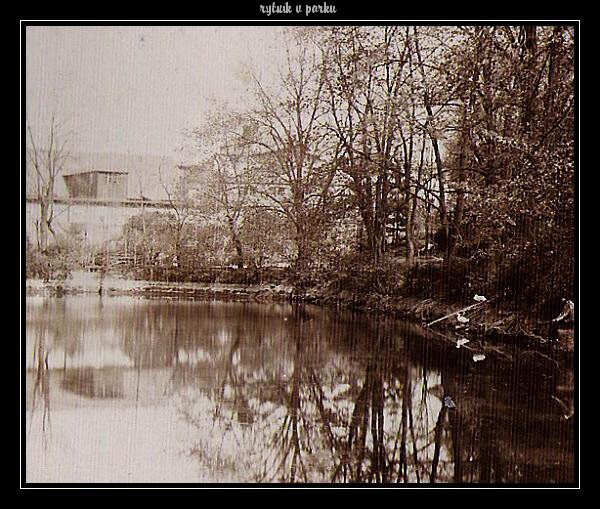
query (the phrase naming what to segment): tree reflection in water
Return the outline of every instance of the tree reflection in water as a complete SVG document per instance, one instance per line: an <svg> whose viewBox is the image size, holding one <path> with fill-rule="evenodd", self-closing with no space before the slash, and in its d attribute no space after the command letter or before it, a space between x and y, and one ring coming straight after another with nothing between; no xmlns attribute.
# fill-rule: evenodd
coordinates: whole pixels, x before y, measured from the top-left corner
<svg viewBox="0 0 600 509"><path fill-rule="evenodd" d="M507 383L505 373L483 371L480 366L469 365L461 353L416 352L408 340L402 341L387 321L371 322L367 328L357 320L347 333L345 349L338 344L334 352L323 336L341 328L338 322L325 327L298 307L286 322L286 332L292 343L280 351L277 365L263 364L259 370L248 354L252 349L249 344L256 340L248 329L236 328L220 374L221 380L218 390L188 393L183 414L200 430L193 452L206 466L232 481L370 483L470 482L531 482L538 448L557 441L562 445L555 458L544 458L547 478L555 482L568 481L573 472L569 455L571 435L570 423L561 421L546 403L542 404L543 419L550 422L546 427L546 437L533 438L527 406L531 406L531 397L524 401L514 393L525 389ZM524 422L529 443L523 443L518 430Z"/></svg>
<svg viewBox="0 0 600 509"><path fill-rule="evenodd" d="M33 423L33 417L41 401L42 409L41 423L42 429L42 435L46 441L46 433L50 423L50 374L48 360L48 350L46 342L46 335L41 327L36 333L34 346L32 363L35 371L33 386L31 394L31 405L30 428Z"/></svg>
<svg viewBox="0 0 600 509"><path fill-rule="evenodd" d="M27 322L28 348L34 361L29 367L33 407L44 401L44 423L48 419L51 393L50 375L61 381L59 388L91 398L110 398L137 405L140 397L149 405L157 398L175 399L185 420L195 428L184 447L220 481L372 483L477 482L568 482L573 480L573 422L557 402L559 380L564 386L571 370L559 368L550 360L532 352L520 355L516 364L488 359L476 364L462 348L438 349L423 339L418 328L401 322L305 306L152 301L108 299L101 305L92 299L44 301Z"/></svg>

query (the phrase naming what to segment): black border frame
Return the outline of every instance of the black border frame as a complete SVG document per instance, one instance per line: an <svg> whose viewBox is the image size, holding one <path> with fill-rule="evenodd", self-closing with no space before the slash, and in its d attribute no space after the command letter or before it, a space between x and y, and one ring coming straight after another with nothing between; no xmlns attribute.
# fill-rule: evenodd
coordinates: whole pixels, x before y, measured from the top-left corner
<svg viewBox="0 0 600 509"><path fill-rule="evenodd" d="M25 478L26 470L25 462L26 408L24 339L26 286L24 274L25 256L25 186L21 184L20 193L20 297L20 395L19 400L20 424L19 457L20 462L19 491L26 494L58 493L70 489L74 495L94 491L98 494L136 494L142 490L153 495L166 494L177 495L182 490L191 493L190 489L231 490L235 493L266 489L272 494L282 494L290 489L296 494L318 493L324 495L339 494L339 490L349 490L354 496L363 491L391 494L390 489L407 489L412 493L436 495L452 493L486 492L490 490L504 494L519 494L512 490L526 490L533 494L538 489L565 492L582 491L581 466L581 382L580 313L580 177L579 172L581 163L580 134L581 20L412 20L375 19L361 20L359 15L354 19L345 7L340 7L338 2L327 3L336 5L338 12L333 15L323 15L320 19L301 16L261 15L257 5L247 2L243 8L236 6L236 17L254 17L258 19L217 20L101 20L19 20L19 90L20 146L19 167L23 166L26 157L25 130L25 94L26 80L24 58L26 47L25 31L28 26L137 26L141 25L162 26L217 26L296 25L370 25L374 24L425 25L499 25L503 24L540 25L572 24L575 28L575 166L575 222L575 295L577 314L575 321L575 391L578 396L575 400L575 470L576 481L572 484L485 484L383 485L375 487L364 485L301 484L291 485L228 483L177 484L113 483L76 484L72 483L28 483ZM316 0L306 2L288 2L291 6L322 3ZM226 11L228 6L220 7Z"/></svg>

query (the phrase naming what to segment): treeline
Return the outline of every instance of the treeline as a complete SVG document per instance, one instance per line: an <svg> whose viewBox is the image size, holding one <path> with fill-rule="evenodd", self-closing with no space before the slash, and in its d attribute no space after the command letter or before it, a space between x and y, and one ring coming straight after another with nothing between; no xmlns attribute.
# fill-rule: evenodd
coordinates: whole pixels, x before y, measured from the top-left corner
<svg viewBox="0 0 600 509"><path fill-rule="evenodd" d="M197 145L198 163L182 169L181 181L168 192L172 200L170 246L178 261L188 252L247 266L289 261L297 289L327 285L333 290L393 294L407 290L420 296L462 300L480 292L515 308L543 314L573 294L574 264L574 58L575 36L573 26L551 26L501 26L423 27L389 26L297 27L286 29L285 64L270 79L247 72L249 90L245 108L235 110L222 104L190 135Z"/></svg>

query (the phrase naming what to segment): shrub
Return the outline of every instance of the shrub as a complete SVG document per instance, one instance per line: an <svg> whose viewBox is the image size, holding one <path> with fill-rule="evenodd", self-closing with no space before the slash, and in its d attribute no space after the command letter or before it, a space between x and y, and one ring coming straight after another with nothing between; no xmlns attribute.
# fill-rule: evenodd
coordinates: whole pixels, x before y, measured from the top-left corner
<svg viewBox="0 0 600 509"><path fill-rule="evenodd" d="M44 252L28 244L26 251L26 278L40 278L46 281L53 279L65 279L70 275L72 268L72 263L70 263L69 254L67 250L56 245L50 247Z"/></svg>
<svg viewBox="0 0 600 509"><path fill-rule="evenodd" d="M442 261L419 263L411 268L406 274L406 292L411 295L423 298L429 298L442 299L450 301L463 301L471 299L474 293L489 293L484 277L485 271L485 264L480 261L463 259L458 257L453 257L450 263Z"/></svg>
<svg viewBox="0 0 600 509"><path fill-rule="evenodd" d="M386 295L398 295L405 284L405 266L395 258L391 256L385 256L378 264L366 262L364 253L355 251L342 258L336 270L329 274L330 287L338 292L348 291L357 294L363 294L376 293Z"/></svg>

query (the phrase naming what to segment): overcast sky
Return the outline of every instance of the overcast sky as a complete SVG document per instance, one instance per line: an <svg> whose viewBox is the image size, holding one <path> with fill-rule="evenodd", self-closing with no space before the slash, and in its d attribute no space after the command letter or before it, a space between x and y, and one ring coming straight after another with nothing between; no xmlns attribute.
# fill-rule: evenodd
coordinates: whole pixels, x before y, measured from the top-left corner
<svg viewBox="0 0 600 509"><path fill-rule="evenodd" d="M76 135L71 148L77 151L167 155L178 159L178 151L184 142L181 131L200 123L212 99L225 100L234 103L242 98L247 82L242 78L245 65L250 65L261 74L268 74L280 53L279 27L26 27L26 107L28 120L35 130L43 130L52 112L64 120Z"/></svg>

